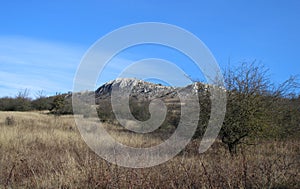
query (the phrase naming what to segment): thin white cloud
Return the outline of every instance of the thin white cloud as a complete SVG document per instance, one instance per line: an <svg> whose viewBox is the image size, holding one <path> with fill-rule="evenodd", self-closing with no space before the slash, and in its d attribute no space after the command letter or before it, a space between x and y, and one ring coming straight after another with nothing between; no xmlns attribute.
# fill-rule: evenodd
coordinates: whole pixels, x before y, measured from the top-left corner
<svg viewBox="0 0 300 189"><path fill-rule="evenodd" d="M83 54L85 49L79 46L33 39L11 36L0 36L0 96L13 96L20 90L27 88L31 91L31 95L34 96L35 92L39 90L43 90L50 94L72 90L72 85L74 74Z"/></svg>
<svg viewBox="0 0 300 189"><path fill-rule="evenodd" d="M0 96L14 96L19 90L29 89L33 98L36 92L42 90L46 92L46 94L54 94L57 92L65 92L73 90L73 80L77 69L84 54L87 49L78 45L73 45L61 43L15 36L0 36ZM128 72L126 76L140 78L138 79L150 78L154 76L157 78L163 78L167 76L169 81L178 85L182 85L187 82L184 77L184 75L176 69L172 69L167 65L156 63L147 62L149 63L135 67L134 67ZM123 71L127 69L129 65L136 63L136 58L132 57L135 61L130 60L131 56L125 55L126 59L124 56L115 56L105 67L103 72L99 73L98 81L94 81L96 85L95 88L107 81L112 80L119 76ZM89 80L91 73L95 71L95 68L91 67L86 69L84 73L87 76L81 81ZM86 82L83 86L87 85ZM88 84L93 85L93 83Z"/></svg>
<svg viewBox="0 0 300 189"><path fill-rule="evenodd" d="M33 97L37 91L43 90L49 95L54 94L57 92L65 92L73 90L73 82L75 74L84 54L88 47L81 47L81 46L28 38L17 36L0 36L0 97L7 96L14 96L19 90L29 89L32 97ZM126 58L116 57L107 65L102 73L99 77L98 81L93 81L98 85L116 78L121 72L124 69L132 62ZM90 77L91 73L95 71L95 67L90 67L85 69L85 76L84 81ZM87 84L91 85L94 83L89 83Z"/></svg>

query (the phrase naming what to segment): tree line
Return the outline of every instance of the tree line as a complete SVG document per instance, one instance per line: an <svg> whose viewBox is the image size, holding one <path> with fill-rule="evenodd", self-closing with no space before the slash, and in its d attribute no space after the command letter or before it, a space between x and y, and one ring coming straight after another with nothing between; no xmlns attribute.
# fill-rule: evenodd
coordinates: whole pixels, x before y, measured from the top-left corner
<svg viewBox="0 0 300 189"><path fill-rule="evenodd" d="M0 98L0 111L35 111L33 110L40 111L46 110L56 115L71 114L73 113L71 99L66 97L71 94L59 94L52 96L48 96L50 97L43 95L41 91L37 94L37 98L33 99L29 97L29 91L30 90L26 89L22 91L19 91L15 97L4 97Z"/></svg>

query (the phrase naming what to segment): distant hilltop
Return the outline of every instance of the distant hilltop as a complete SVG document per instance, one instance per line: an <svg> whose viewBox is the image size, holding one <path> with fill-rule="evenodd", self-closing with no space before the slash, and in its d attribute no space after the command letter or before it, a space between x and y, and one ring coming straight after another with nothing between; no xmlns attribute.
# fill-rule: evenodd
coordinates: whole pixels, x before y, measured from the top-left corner
<svg viewBox="0 0 300 189"><path fill-rule="evenodd" d="M198 82L188 85L184 87L176 87L166 86L159 84L152 83L137 79L131 78L118 78L116 79L108 82L99 87L95 92L96 98L105 98L111 95L113 88L118 90L121 91L130 91L130 96L140 98L159 98L168 97L172 98L176 96L179 91L183 92L185 91L190 93L191 92L195 93L199 92L208 91L209 85Z"/></svg>

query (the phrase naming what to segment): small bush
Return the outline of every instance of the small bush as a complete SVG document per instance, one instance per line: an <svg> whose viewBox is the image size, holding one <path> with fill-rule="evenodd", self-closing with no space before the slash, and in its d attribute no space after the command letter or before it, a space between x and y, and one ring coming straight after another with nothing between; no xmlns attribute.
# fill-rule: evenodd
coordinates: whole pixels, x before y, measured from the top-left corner
<svg viewBox="0 0 300 189"><path fill-rule="evenodd" d="M15 125L15 118L12 116L7 116L5 120L5 124L9 126L14 125Z"/></svg>

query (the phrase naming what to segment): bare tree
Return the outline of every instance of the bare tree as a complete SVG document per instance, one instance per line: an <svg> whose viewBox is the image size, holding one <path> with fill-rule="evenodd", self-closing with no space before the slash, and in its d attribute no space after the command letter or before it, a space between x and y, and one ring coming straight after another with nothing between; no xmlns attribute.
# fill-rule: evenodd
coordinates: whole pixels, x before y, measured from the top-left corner
<svg viewBox="0 0 300 189"><path fill-rule="evenodd" d="M17 92L16 98L27 99L29 99L29 89L26 88L26 89L18 91L18 94Z"/></svg>
<svg viewBox="0 0 300 189"><path fill-rule="evenodd" d="M44 98L46 98L45 91L43 90L39 90L35 93L37 94L35 95L37 99Z"/></svg>
<svg viewBox="0 0 300 189"><path fill-rule="evenodd" d="M20 90L17 94L14 100L13 101L13 110L18 111L27 111L31 110L32 106L31 108L31 99L29 97L29 89L23 89L25 90Z"/></svg>
<svg viewBox="0 0 300 189"><path fill-rule="evenodd" d="M267 133L271 135L274 130L273 118L276 113L277 109L276 103L287 95L297 87L296 77L292 77L277 87L270 81L268 74L268 69L253 62L251 63L243 63L238 68L232 69L231 68L226 70L224 75L227 92L227 110L221 133L221 139L228 147L231 154L237 154L237 146L242 143L249 143L250 140L259 136L263 136Z"/></svg>

